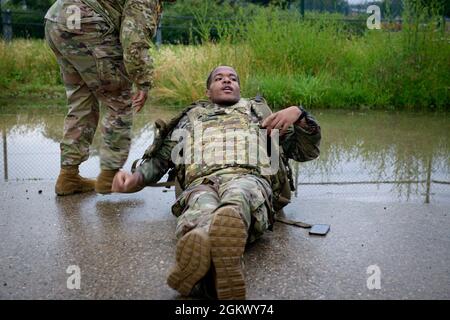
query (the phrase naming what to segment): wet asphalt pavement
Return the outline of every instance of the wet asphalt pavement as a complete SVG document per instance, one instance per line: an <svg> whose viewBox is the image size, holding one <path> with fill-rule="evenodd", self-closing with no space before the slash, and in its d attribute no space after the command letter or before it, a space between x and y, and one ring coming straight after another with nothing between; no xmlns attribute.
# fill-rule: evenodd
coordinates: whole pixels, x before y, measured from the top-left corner
<svg viewBox="0 0 450 320"><path fill-rule="evenodd" d="M178 299L183 298L166 285L166 276L174 260L176 241L174 234L176 219L170 214L170 206L174 198L174 192L148 188L137 194L104 196L93 194L58 197L53 194L54 181L0 182L0 299ZM343 196L328 198L297 198L286 209L286 217L313 223L326 223L331 225L331 231L326 237L310 236L307 230L285 225L279 223L259 241L247 249L245 257L248 299L450 299L450 204L444 203L424 204L420 202L372 201ZM70 265L77 265L81 270L80 289L68 289L67 282L71 274L66 272ZM368 289L367 280L374 275L368 272L374 264L380 271L380 289Z"/></svg>

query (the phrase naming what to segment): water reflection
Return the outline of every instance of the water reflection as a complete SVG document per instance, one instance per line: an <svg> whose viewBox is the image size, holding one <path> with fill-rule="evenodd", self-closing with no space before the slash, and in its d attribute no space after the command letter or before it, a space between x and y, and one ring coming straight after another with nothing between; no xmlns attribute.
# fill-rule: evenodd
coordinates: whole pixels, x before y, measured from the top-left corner
<svg viewBox="0 0 450 320"><path fill-rule="evenodd" d="M391 186L387 192L395 192L398 197L408 199L413 195L427 195L427 182L438 181L450 181L449 169L450 165L449 149L450 123L448 115L425 115L400 113L396 114L384 112L356 113L326 111L318 113L318 118L322 124L323 132L322 154L320 160L299 165L299 182L313 183L330 182L362 182L367 183L365 187L358 184L352 184L355 191L364 188L369 189L369 184L377 182L377 187L386 189L387 185ZM435 183L434 190L448 195L450 190L446 184Z"/></svg>
<svg viewBox="0 0 450 320"><path fill-rule="evenodd" d="M450 122L447 114L418 114L375 112L360 113L328 111L314 111L323 128L322 154L319 160L295 165L300 193L305 196L328 196L342 192L361 192L369 195L379 191L407 200L415 196L425 200L428 194L433 199L440 197L450 201L450 185L441 182L450 182ZM22 111L14 115L1 115L2 141L2 167L4 180L56 179L59 168L59 141L62 135L63 113L49 114ZM150 113L137 115L133 128L133 140L129 159L124 167L129 169L133 160L139 158L153 139L153 123L156 118L168 119L177 112L154 107ZM84 176L95 177L99 171L99 160L98 155L100 135L96 134L91 150L91 158L81 166L80 171Z"/></svg>
<svg viewBox="0 0 450 320"><path fill-rule="evenodd" d="M23 113L12 115L2 114L0 122L2 130L2 145L5 150L2 155L3 180L47 180L56 179L59 172L59 142L62 137L62 132L64 113L60 112L53 114L35 112ZM130 168L133 160L140 157L153 139L155 117L151 114L139 114L136 118L132 131L133 141L130 152L130 156L124 168ZM90 158L80 166L80 174L90 177L96 177L99 172L99 155L101 135L97 132L90 150ZM176 113L157 109L155 111L159 118L168 119Z"/></svg>

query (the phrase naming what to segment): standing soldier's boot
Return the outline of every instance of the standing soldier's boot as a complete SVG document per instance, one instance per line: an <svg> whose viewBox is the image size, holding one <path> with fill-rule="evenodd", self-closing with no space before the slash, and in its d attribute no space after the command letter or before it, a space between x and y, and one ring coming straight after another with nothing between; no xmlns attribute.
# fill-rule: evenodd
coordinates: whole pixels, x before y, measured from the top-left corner
<svg viewBox="0 0 450 320"><path fill-rule="evenodd" d="M246 290L242 260L247 240L247 230L243 221L239 213L232 206L225 206L220 208L214 213L214 217L211 224L209 232L211 244L211 253L214 270L215 285L218 299L246 299Z"/></svg>
<svg viewBox="0 0 450 320"><path fill-rule="evenodd" d="M59 196L64 196L73 194L78 193L82 193L86 192L93 191L95 187L95 180L89 179L84 178L79 175L79 171L78 166L74 165L75 166L62 166L61 170L56 183L55 189L55 193Z"/></svg>
<svg viewBox="0 0 450 320"><path fill-rule="evenodd" d="M111 193L112 184L115 174L119 171L118 169L112 170L104 170L102 169L97 179L95 186L95 191L98 193L103 194L107 194Z"/></svg>

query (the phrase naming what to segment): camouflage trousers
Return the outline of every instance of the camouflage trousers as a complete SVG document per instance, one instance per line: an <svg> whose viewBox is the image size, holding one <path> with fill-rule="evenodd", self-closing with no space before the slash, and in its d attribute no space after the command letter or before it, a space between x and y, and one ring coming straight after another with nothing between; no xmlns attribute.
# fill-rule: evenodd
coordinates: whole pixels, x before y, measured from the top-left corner
<svg viewBox="0 0 450 320"><path fill-rule="evenodd" d="M124 66L121 46L118 33L108 33L110 29L100 16L77 0L72 1L81 7L81 28L72 30L64 24L47 20L45 29L47 43L56 55L65 87L68 103L68 111L64 123L64 134L60 145L61 153L61 165L78 165L88 159L90 146L97 128L100 116L100 104L102 109L101 129L102 137L102 143L100 147L100 165L102 169L108 170L121 168L127 159L131 142L131 130L133 115L131 106L132 84L129 80Z"/></svg>
<svg viewBox="0 0 450 320"><path fill-rule="evenodd" d="M268 197L271 193L271 189L269 184L265 179L249 174L244 175L240 174L226 174L226 175L206 177L199 184L185 190L175 205L181 205L184 209L183 213L178 217L176 231L177 238L181 238L186 233L195 228L203 228L208 232L213 217L216 210L221 207L230 205L234 207L240 214L248 230L248 242L252 242L259 238L269 227L269 216Z"/></svg>

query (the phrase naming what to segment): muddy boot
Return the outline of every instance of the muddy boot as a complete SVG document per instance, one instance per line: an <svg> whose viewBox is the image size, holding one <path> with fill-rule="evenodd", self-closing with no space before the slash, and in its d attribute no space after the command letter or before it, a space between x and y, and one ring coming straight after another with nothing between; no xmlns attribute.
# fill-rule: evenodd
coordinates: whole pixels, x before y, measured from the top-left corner
<svg viewBox="0 0 450 320"><path fill-rule="evenodd" d="M243 220L238 212L232 206L225 206L217 210L214 215L210 228L209 233L211 244L211 254L214 271L215 285L218 299L246 299L246 290L242 260L247 240L247 231Z"/></svg>
<svg viewBox="0 0 450 320"><path fill-rule="evenodd" d="M196 228L187 233L178 241L176 251L176 265L171 270L167 279L167 284L172 288L178 291L181 295L186 296L190 295L194 287L207 273L210 267L211 260L210 251L210 243L207 232L200 228Z"/></svg>
<svg viewBox="0 0 450 320"><path fill-rule="evenodd" d="M59 196L64 196L73 194L78 193L82 193L86 192L93 191L95 187L95 180L89 179L84 178L79 175L79 171L78 166L62 166L55 187L55 193Z"/></svg>
<svg viewBox="0 0 450 320"><path fill-rule="evenodd" d="M95 186L95 190L97 193L104 194L110 194L111 192L112 184L115 174L119 171L118 169L112 170L104 170L102 169L97 179Z"/></svg>

